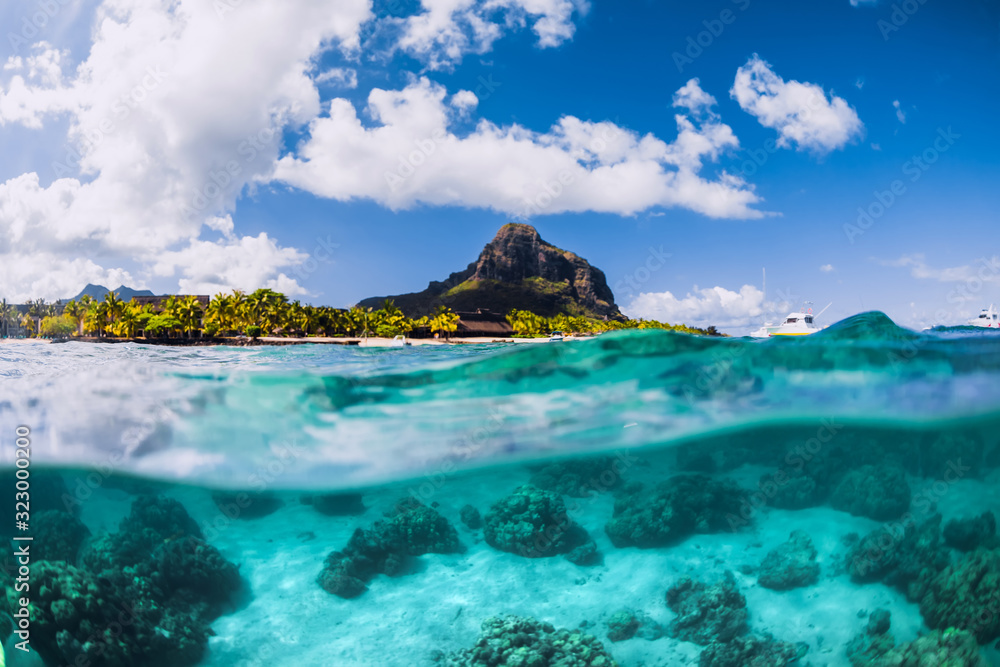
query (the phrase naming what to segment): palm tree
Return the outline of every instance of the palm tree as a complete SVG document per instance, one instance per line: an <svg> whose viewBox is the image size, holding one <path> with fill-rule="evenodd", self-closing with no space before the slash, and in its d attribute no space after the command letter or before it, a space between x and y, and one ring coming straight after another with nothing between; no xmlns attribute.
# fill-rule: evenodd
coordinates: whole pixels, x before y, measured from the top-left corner
<svg viewBox="0 0 1000 667"><path fill-rule="evenodd" d="M96 332L98 337L102 337L109 324L110 320L108 309L108 304L104 301L97 301L95 300L90 303L85 316L84 325L84 330Z"/></svg>
<svg viewBox="0 0 1000 667"><path fill-rule="evenodd" d="M139 317L143 310L137 304L129 303L124 306L120 313L118 321L114 326L114 330L117 335L128 338L134 338L136 330L140 323Z"/></svg>
<svg viewBox="0 0 1000 667"><path fill-rule="evenodd" d="M219 331L226 332L230 332L240 328L237 319L237 292L232 295L227 295L223 293L218 294L213 297L205 310L205 321L215 325Z"/></svg>
<svg viewBox="0 0 1000 667"><path fill-rule="evenodd" d="M44 299L37 299L33 301L32 300L26 301L27 310L27 314L33 321L33 325L27 325L32 328L34 333L40 333L40 325L41 319L47 315L48 309Z"/></svg>
<svg viewBox="0 0 1000 667"><path fill-rule="evenodd" d="M15 308L7 303L6 299L3 299L0 303L0 337L6 338L9 334L9 324L12 316L15 312Z"/></svg>
<svg viewBox="0 0 1000 667"><path fill-rule="evenodd" d="M64 305L63 314L73 319L76 323L78 335L82 333L82 329L83 319L86 312L86 307L80 302L71 300Z"/></svg>
<svg viewBox="0 0 1000 667"><path fill-rule="evenodd" d="M179 300L175 306L175 316L181 323L182 329L187 335L189 339L193 331L200 328L203 313L201 305L196 296L188 296Z"/></svg>
<svg viewBox="0 0 1000 667"><path fill-rule="evenodd" d="M107 312L108 320L105 326L109 331L114 327L114 323L122 314L124 304L115 292L108 292L104 298L104 302L107 307Z"/></svg>
<svg viewBox="0 0 1000 667"><path fill-rule="evenodd" d="M446 306L440 304L429 321L429 325L432 332L437 332L444 333L446 339L457 330L459 320L459 316Z"/></svg>

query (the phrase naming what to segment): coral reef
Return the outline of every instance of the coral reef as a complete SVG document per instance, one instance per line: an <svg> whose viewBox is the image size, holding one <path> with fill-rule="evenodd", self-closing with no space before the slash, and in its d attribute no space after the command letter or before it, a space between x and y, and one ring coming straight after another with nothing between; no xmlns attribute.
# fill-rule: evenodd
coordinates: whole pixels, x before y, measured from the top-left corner
<svg viewBox="0 0 1000 667"><path fill-rule="evenodd" d="M607 491L616 488L622 483L621 470L622 464L620 460L610 457L598 457L561 461L544 466L533 474L528 483L538 488L578 498L586 497L594 493Z"/></svg>
<svg viewBox="0 0 1000 667"><path fill-rule="evenodd" d="M776 480L774 473L769 473L762 476L759 485L761 489L769 489L769 485L773 485L772 493L765 493L771 506L782 509L798 510L816 506L822 503L826 495L826 490L818 484L815 478L803 472L794 472Z"/></svg>
<svg viewBox="0 0 1000 667"><path fill-rule="evenodd" d="M820 568L816 562L817 552L809 536L801 530L790 533L789 540L767 554L760 566L759 577L759 585L776 590L785 590L812 585L818 580Z"/></svg>
<svg viewBox="0 0 1000 667"><path fill-rule="evenodd" d="M570 519L562 499L558 494L526 485L517 489L508 496L496 502L487 513L484 520L484 537L487 543L496 549L529 558L539 558L571 553L575 550L592 542L585 530ZM581 560L579 552L575 552L577 560ZM592 555L582 560L594 560ZM596 554L595 546L590 554Z"/></svg>
<svg viewBox="0 0 1000 667"><path fill-rule="evenodd" d="M987 664L980 654L978 645L972 635L964 631L949 628L945 630L936 630L923 637L895 648L874 662L865 664L875 667L922 667L926 666L959 667L986 667Z"/></svg>
<svg viewBox="0 0 1000 667"><path fill-rule="evenodd" d="M90 530L74 516L66 512L57 510L45 510L34 514L32 522L33 534L32 558L36 560L76 562L77 556L82 545L91 535Z"/></svg>
<svg viewBox="0 0 1000 667"><path fill-rule="evenodd" d="M336 494L302 495L299 500L303 504L310 505L319 513L329 516L354 516L362 514L367 510L361 493L343 493Z"/></svg>
<svg viewBox="0 0 1000 667"><path fill-rule="evenodd" d="M429 553L458 553L464 550L454 527L435 510L413 499L402 499L385 518L376 522L369 528L356 530L342 551L335 551L328 555L318 578L319 585L329 593L348 599L357 597L367 590L367 583L378 574L395 575L402 572L409 557L419 556Z"/></svg>
<svg viewBox="0 0 1000 667"><path fill-rule="evenodd" d="M160 497L144 497L134 500L129 517L122 521L118 532L95 541L87 547L82 569L64 561L37 560L32 569L32 591L37 591L31 600L32 645L48 664L88 664L94 667L168 666L193 665L202 659L211 631L209 625L241 585L237 567L200 539L200 531L178 502ZM68 514L57 512L45 516L46 530L63 538L45 547L55 554L75 553L87 530ZM8 605L15 602L15 591L5 586Z"/></svg>
<svg viewBox="0 0 1000 667"><path fill-rule="evenodd" d="M847 554L847 571L856 582L880 581L904 591L911 600L920 600L928 581L949 563L948 551L941 542L940 532L941 514L935 514L919 525L912 523L883 527L871 532L855 544Z"/></svg>
<svg viewBox="0 0 1000 667"><path fill-rule="evenodd" d="M198 526L178 501L162 496L142 496L133 500L130 515L121 521L118 532L98 538L84 549L83 560L85 566L91 571L132 566L147 558L154 549L170 540L186 537L203 538Z"/></svg>
<svg viewBox="0 0 1000 667"><path fill-rule="evenodd" d="M971 551L980 547L991 548L1000 547L1000 542L996 537L996 518L992 511L987 511L976 517L950 520L944 525L943 536L947 545L962 551Z"/></svg>
<svg viewBox="0 0 1000 667"><path fill-rule="evenodd" d="M901 517L909 507L911 500L911 490L902 469L884 465L864 465L847 473L835 489L830 499L831 506L856 516L863 516L877 520L888 520Z"/></svg>
<svg viewBox="0 0 1000 667"><path fill-rule="evenodd" d="M732 572L726 571L722 580L710 586L685 576L667 591L666 600L668 607L677 614L669 629L671 636L706 646L714 642L727 642L746 631L748 616L745 597L738 590Z"/></svg>
<svg viewBox="0 0 1000 667"><path fill-rule="evenodd" d="M738 514L746 493L730 481L716 481L701 475L679 475L660 483L648 490L634 484L627 485L615 502L613 518L606 524L605 530L616 547L636 546L642 548L658 547L677 542L696 532L705 533L728 529L727 515Z"/></svg>
<svg viewBox="0 0 1000 667"><path fill-rule="evenodd" d="M448 667L616 667L617 663L596 638L578 631L559 629L530 617L505 616L488 618L482 625L482 633L473 648L440 657L439 663Z"/></svg>
<svg viewBox="0 0 1000 667"><path fill-rule="evenodd" d="M482 517L478 509L469 504L465 504L460 511L460 518L463 524L469 528L475 530L481 528L483 524Z"/></svg>
<svg viewBox="0 0 1000 667"><path fill-rule="evenodd" d="M623 641L634 637L641 625L641 621L632 613L626 610L622 610L614 614L607 620L606 624L608 628L607 636L610 641L615 642Z"/></svg>
<svg viewBox="0 0 1000 667"><path fill-rule="evenodd" d="M936 629L959 628L971 632L981 644L1000 637L1000 549L992 550L979 550L968 553L960 561L945 568L930 581L920 602L920 610L928 626Z"/></svg>
<svg viewBox="0 0 1000 667"><path fill-rule="evenodd" d="M702 651L699 661L700 667L783 667L799 659L808 650L808 645L798 645L776 640L769 636L762 638L752 635L736 637L725 643L715 641Z"/></svg>
<svg viewBox="0 0 1000 667"><path fill-rule="evenodd" d="M848 659L853 667L865 667L875 664L894 647L895 639L889 632L891 625L891 614L885 609L876 609L870 616L865 631L854 637L849 643L846 649Z"/></svg>

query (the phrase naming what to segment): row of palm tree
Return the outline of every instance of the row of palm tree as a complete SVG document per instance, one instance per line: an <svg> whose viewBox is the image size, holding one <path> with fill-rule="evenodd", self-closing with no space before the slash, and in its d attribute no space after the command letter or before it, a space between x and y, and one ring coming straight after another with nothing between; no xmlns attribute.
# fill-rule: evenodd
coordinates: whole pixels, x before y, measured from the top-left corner
<svg viewBox="0 0 1000 667"><path fill-rule="evenodd" d="M144 337L183 336L189 338L197 336L270 335L385 336L405 335L422 326L445 336L457 330L458 316L446 307L439 307L432 316L413 319L408 317L389 299L379 309L355 307L346 310L308 305L289 300L284 294L268 289L260 289L248 294L238 290L215 295L205 308L195 296L171 296L158 305L124 302L112 291L100 300L85 295L78 301L68 301L63 308L61 317L69 318L75 325L78 334L92 334L101 337L135 338L140 332ZM35 309L29 312L40 319L31 330L42 331L41 321L57 317L52 305L49 310Z"/></svg>
<svg viewBox="0 0 1000 667"><path fill-rule="evenodd" d="M652 320L641 319L620 321L616 320L604 320L564 314L559 314L553 317L544 317L526 310L513 310L505 317L517 336L529 337L546 336L553 332L593 334L609 331L632 329L659 329L705 335L719 335L715 328L702 329L681 325L673 325Z"/></svg>
<svg viewBox="0 0 1000 667"><path fill-rule="evenodd" d="M172 296L157 305L123 301L112 291L99 300L86 295L78 301L67 301L59 316L57 305L38 300L27 302L19 324L35 334L64 330L68 321L79 334L92 334L102 337L134 338L141 333L145 337L203 337L246 335L255 338L262 335L323 336L366 336L395 337L423 328L447 338L457 330L459 315L440 305L431 315L415 319L408 317L389 299L378 310L356 306L346 310L302 304L270 289L259 289L249 294L238 290L214 295L205 308L195 296ZM554 331L569 333L596 333L613 330L653 328L714 335L714 327L707 330L646 320L611 321L562 314L549 318L524 310L512 310L506 318L518 336L542 336ZM17 323L17 310L3 301L0 305L0 332L6 335L8 323Z"/></svg>

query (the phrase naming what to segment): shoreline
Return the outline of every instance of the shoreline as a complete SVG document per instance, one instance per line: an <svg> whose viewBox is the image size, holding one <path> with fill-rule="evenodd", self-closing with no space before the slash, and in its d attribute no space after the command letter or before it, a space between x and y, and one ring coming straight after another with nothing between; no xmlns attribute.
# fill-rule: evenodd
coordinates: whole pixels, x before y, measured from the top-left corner
<svg viewBox="0 0 1000 667"><path fill-rule="evenodd" d="M254 341L244 338L227 338L163 339L74 337L63 339L28 338L10 338L0 339L0 344L27 344L31 343L48 344L58 344L70 342L77 342L97 344L118 344L127 343L179 347L198 347L221 346L245 347L302 345L312 344L353 346L369 348L396 347L432 345L452 345L513 343L524 344L549 342L549 338L475 337L446 339L405 339L409 345L401 346L392 339L375 337L362 338L352 337L285 337L263 336ZM574 340L574 337L566 337L566 341ZM582 339L592 337L578 337Z"/></svg>

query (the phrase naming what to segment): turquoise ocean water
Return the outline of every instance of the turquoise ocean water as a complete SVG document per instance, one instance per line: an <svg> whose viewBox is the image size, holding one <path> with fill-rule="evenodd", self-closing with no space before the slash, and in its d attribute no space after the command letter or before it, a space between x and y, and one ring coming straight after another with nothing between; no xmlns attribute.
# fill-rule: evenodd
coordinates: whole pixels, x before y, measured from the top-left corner
<svg viewBox="0 0 1000 667"><path fill-rule="evenodd" d="M6 536L33 536L27 592L16 590L19 541L4 556L7 665L636 665L1000 665L1000 546L994 518L1000 510L1000 333L964 328L917 333L897 327L881 313L866 313L802 339L706 338L654 331L624 332L564 343L433 346L373 349L318 345L244 348L24 343L0 345L0 415ZM15 513L17 434L30 450L30 525L19 533ZM26 613L31 652L18 651L18 622Z"/></svg>

